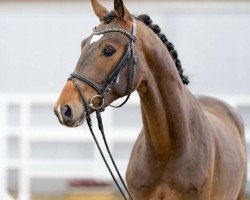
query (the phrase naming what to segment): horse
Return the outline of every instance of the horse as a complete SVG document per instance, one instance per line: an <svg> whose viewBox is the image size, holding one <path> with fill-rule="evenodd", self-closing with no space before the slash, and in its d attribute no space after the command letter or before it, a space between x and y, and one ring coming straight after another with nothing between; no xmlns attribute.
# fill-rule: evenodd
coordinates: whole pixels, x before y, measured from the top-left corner
<svg viewBox="0 0 250 200"><path fill-rule="evenodd" d="M91 114L97 109L103 109L110 106L112 102L135 91L139 94L143 126L141 131L132 149L126 173L126 179L129 190L134 200L243 200L246 181L246 150L243 120L236 110L226 103L216 98L205 96L194 96L188 89L187 85L189 81L188 77L183 74L183 69L176 50L161 31L159 26L154 24L148 15L133 16L125 6L122 0L114 0L114 10L110 12L96 0L91 0L92 6L95 13L100 20L100 25L94 29L93 34L82 41L81 48L81 54L74 72L64 87L56 104L54 110L61 124L70 127L76 127L82 125L87 116L87 108Z"/></svg>

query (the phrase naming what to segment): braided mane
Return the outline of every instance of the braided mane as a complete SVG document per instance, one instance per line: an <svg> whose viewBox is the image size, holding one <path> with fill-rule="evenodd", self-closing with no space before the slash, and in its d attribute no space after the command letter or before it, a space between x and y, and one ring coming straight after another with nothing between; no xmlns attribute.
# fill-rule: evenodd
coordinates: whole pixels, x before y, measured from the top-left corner
<svg viewBox="0 0 250 200"><path fill-rule="evenodd" d="M149 16L144 14L138 16L137 19L145 24L152 30L153 30L156 35L160 38L167 48L170 53L171 56L174 61L177 68L180 76L182 80L183 83L187 85L189 82L189 81L188 77L183 74L183 70L184 71L182 67L181 62L178 57L178 54L174 47L174 45L170 42L168 40L164 34L160 32L162 31L161 30L159 26L155 24L151 24L153 23Z"/></svg>
<svg viewBox="0 0 250 200"><path fill-rule="evenodd" d="M139 15L136 19L142 22L146 25L152 30L153 30L156 35L160 38L165 45L169 52L173 60L174 61L178 71L181 79L183 83L184 84L188 85L189 83L189 81L188 76L187 76L183 74L184 70L183 70L181 62L178 57L178 54L174 47L174 45L170 42L168 40L164 34L160 32L162 31L161 30L159 26L155 24L153 24L153 22L149 16L145 14L141 15ZM105 17L104 18L104 23L109 24L116 16L115 12L113 11L112 11Z"/></svg>

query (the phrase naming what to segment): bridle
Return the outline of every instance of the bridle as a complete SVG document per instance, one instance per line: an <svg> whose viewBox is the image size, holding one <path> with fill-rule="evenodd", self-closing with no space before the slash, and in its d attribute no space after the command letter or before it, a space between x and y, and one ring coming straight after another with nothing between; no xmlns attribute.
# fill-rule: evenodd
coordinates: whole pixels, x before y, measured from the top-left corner
<svg viewBox="0 0 250 200"><path fill-rule="evenodd" d="M92 108L96 113L98 124L99 129L102 135L105 146L114 167L117 173L122 184L125 189L131 200L134 200L129 190L122 177L114 160L107 142L104 131L101 114L104 110L104 98L107 91L111 90L115 83L119 83L119 77L123 69L127 62L131 62L131 66L129 80L129 84L128 93L127 97L123 103L118 106L111 106L117 108L122 107L128 100L133 90L135 73L136 73L137 58L135 53L136 31L136 25L134 22L132 28L132 33L120 28L111 28L99 30L96 28L93 29L93 35L99 35L111 32L117 32L121 33L125 35L129 38L129 42L126 45L123 55L120 60L103 85L101 86L89 78L83 75L76 73L72 73L69 78L73 83L75 87L78 91L82 99L85 110L84 116L83 114L81 118L84 118L86 114L86 120L90 131L98 149L109 172L118 188L125 200L128 200L124 193L120 185L116 179L113 172L110 167L105 157L98 141L96 137L92 128L92 123L90 113ZM89 103L87 100L82 89L77 81L77 79L89 85L97 91L98 95L93 96ZM93 102L95 98L100 98L100 107L95 107Z"/></svg>
<svg viewBox="0 0 250 200"><path fill-rule="evenodd" d="M136 23L134 22L132 26L132 29L131 33L123 29L119 28L110 28L99 30L96 28L93 29L93 35L99 35L112 32L118 32L126 35L129 39L128 43L127 43L123 54L113 71L112 71L103 85L98 84L89 78L83 75L79 74L75 72L70 75L69 80L71 80L78 91L82 99L85 110L85 113L81 117L82 120L85 116L90 131L98 149L107 168L115 183L125 200L127 199L120 185L116 179L113 172L110 167L105 157L98 141L93 131L91 117L90 118L91 109L96 112L96 115L98 123L98 127L102 135L103 140L107 151L110 158L117 174L120 180L130 199L133 200L133 198L119 171L117 166L114 160L109 147L105 136L103 124L101 114L104 110L105 102L104 103L105 94L112 89L114 85L119 83L120 74L127 63L129 68L130 73L129 77L128 94L124 102L118 106L111 106L116 108L120 108L127 102L131 95L134 89L134 80L136 72L137 58L135 53L136 31ZM97 91L98 94L92 97L89 102L87 100L82 89L79 84L77 80L81 81L87 84ZM95 98L100 98L100 105L96 108L93 103Z"/></svg>

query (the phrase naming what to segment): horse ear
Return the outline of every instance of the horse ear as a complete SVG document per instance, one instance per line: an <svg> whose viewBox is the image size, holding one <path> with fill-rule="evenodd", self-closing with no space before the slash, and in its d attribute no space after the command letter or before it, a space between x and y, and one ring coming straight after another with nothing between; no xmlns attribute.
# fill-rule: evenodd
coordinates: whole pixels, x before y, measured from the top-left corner
<svg viewBox="0 0 250 200"><path fill-rule="evenodd" d="M91 0L92 6L95 13L99 18L101 22L105 16L109 13L108 10L99 3L98 0Z"/></svg>
<svg viewBox="0 0 250 200"><path fill-rule="evenodd" d="M117 16L124 21L132 20L132 16L131 15L127 9L124 5L122 0L114 0L114 10Z"/></svg>

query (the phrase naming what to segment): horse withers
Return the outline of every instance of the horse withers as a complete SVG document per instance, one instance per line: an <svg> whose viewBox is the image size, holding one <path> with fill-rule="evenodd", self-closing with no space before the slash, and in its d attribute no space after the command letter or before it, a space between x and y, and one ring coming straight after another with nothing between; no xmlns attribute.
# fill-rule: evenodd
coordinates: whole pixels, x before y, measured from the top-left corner
<svg viewBox="0 0 250 200"><path fill-rule="evenodd" d="M70 127L80 126L88 118L88 114L94 112L96 108L103 110L118 98L129 95L134 91L138 92L140 99L143 127L134 145L127 169L126 178L133 200L242 200L246 181L246 155L244 129L242 119L233 108L221 100L209 97L194 97L185 85L189 82L188 77L184 75L180 60L173 44L169 42L158 26L153 24L149 16L143 15L136 17L131 15L121 0L114 0L114 11L110 12L96 0L92 0L93 10L102 23L95 28L92 34L81 43L81 55L74 72L70 77L62 91L60 97L55 106L55 112L61 124Z"/></svg>

